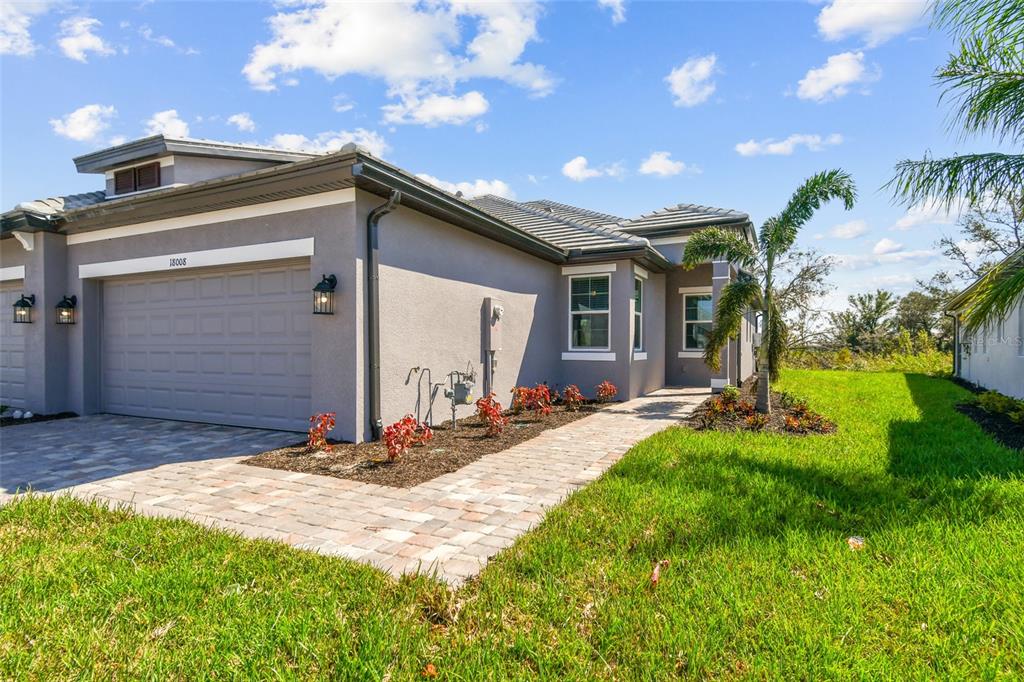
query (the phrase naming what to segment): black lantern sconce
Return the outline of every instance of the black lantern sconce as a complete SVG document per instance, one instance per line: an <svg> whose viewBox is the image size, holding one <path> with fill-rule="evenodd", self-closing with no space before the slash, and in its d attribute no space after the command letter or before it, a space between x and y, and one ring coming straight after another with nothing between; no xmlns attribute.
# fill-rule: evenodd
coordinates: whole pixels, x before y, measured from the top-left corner
<svg viewBox="0 0 1024 682"><path fill-rule="evenodd" d="M77 304L77 296L76 295L66 296L56 305L56 323L60 325L71 325L75 324L75 312Z"/></svg>
<svg viewBox="0 0 1024 682"><path fill-rule="evenodd" d="M313 314L317 314L330 315L334 314L334 292L337 285L337 277L333 275L322 275L322 280L313 288L314 296Z"/></svg>
<svg viewBox="0 0 1024 682"><path fill-rule="evenodd" d="M29 295L27 296L23 294L20 299L13 304L14 314L13 323L32 323L32 308L35 302L35 295Z"/></svg>

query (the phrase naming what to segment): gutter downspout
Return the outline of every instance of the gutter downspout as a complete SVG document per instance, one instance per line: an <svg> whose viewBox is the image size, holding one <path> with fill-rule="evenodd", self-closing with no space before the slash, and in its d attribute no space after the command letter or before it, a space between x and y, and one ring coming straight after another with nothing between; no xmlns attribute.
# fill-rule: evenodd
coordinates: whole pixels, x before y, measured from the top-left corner
<svg viewBox="0 0 1024 682"><path fill-rule="evenodd" d="M380 323L379 296L379 237L378 223L383 216L393 211L401 200L401 192L392 190L386 203L376 207L368 213L366 227L367 253L366 265L367 279L366 283L367 293L367 303L366 320L368 335L368 347L370 374L368 393L372 440L380 440L383 429L380 396Z"/></svg>

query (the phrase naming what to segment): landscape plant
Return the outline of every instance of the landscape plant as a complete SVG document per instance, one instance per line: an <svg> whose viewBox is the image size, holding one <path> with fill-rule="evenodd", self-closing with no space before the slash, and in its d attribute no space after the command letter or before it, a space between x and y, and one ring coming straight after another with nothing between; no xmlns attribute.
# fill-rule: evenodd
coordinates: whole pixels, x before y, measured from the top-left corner
<svg viewBox="0 0 1024 682"><path fill-rule="evenodd" d="M310 452L325 452L330 453L334 450L326 437L329 432L335 428L335 421L336 413L330 412L328 413L318 413L310 417L310 427L308 431L307 447Z"/></svg>
<svg viewBox="0 0 1024 682"><path fill-rule="evenodd" d="M606 379L596 386L596 394L599 401L605 403L612 401L618 395L618 390L616 386Z"/></svg>
<svg viewBox="0 0 1024 682"><path fill-rule="evenodd" d="M841 200L847 211L853 208L856 198L855 183L845 171L837 169L819 173L807 179L796 191L780 213L770 218L761 227L755 247L741 232L719 228L707 228L692 235L687 242L682 262L684 267L691 269L709 261L725 260L739 269L738 275L723 288L717 302L713 326L708 336L704 350L704 362L716 372L721 367L721 352L730 338L737 337L745 312L751 308L762 310L763 341L758 353L758 372L756 410L766 413L770 411L770 380L777 379L782 356L786 347L787 326L775 299L775 263L791 249L800 230L823 204L835 199Z"/></svg>
<svg viewBox="0 0 1024 682"><path fill-rule="evenodd" d="M383 432L383 437L387 450L389 460L394 461L398 460L404 452L414 445L421 445L433 439L433 432L426 423L417 421L410 413L398 421L386 427Z"/></svg>
<svg viewBox="0 0 1024 682"><path fill-rule="evenodd" d="M524 411L532 412L537 417L543 417L551 413L552 396L549 387L541 382L532 388L525 386L518 386L512 389L513 398L511 408L513 413L519 414Z"/></svg>
<svg viewBox="0 0 1024 682"><path fill-rule="evenodd" d="M561 398L562 402L568 411L578 411L583 404L585 400L583 395L577 385L571 383L562 391Z"/></svg>
<svg viewBox="0 0 1024 682"><path fill-rule="evenodd" d="M477 413L478 418L487 426L487 435L491 437L497 436L501 434L510 421L508 417L504 415L501 404L495 400L495 395L493 392L488 395L479 399L476 401Z"/></svg>

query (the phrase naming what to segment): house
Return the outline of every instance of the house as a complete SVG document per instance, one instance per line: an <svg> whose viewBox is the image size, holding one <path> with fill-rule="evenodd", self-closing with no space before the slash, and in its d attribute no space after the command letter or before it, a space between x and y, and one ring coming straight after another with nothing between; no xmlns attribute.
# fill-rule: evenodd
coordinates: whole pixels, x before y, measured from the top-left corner
<svg viewBox="0 0 1024 682"><path fill-rule="evenodd" d="M969 296L977 290L983 280L979 279L951 299L946 308L947 313L954 319L954 375L977 385L1017 398L1024 399L1024 297L1008 313L982 330L971 334L965 332L961 323L966 302ZM1019 262L1024 260L1024 251L1016 251L998 265L1006 265L1012 260Z"/></svg>
<svg viewBox="0 0 1024 682"><path fill-rule="evenodd" d="M702 360L702 349L720 291L738 272L730 262L709 262L687 272L678 265L688 234L713 224L755 239L747 214L684 204L629 219L548 201L518 202L490 195L468 200L452 195L351 145L328 155L156 135L76 157L77 171L104 176L104 190L24 203L2 215L0 289L6 309L0 339L0 401L39 412L109 413L300 431L314 412L337 412L337 435L351 441L371 438L407 412L442 420L451 410L443 390L471 378L474 397L493 391L506 404L513 386L547 381L553 385L578 384L587 395L606 378L628 399L668 385L720 388L753 374L752 317L723 353L721 371L712 372ZM467 400L458 414L474 410Z"/></svg>

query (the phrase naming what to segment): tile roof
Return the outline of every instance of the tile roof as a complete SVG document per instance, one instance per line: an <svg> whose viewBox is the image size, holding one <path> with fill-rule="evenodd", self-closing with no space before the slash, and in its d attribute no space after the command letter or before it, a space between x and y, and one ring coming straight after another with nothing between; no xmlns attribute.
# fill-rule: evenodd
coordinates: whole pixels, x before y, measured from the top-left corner
<svg viewBox="0 0 1024 682"><path fill-rule="evenodd" d="M591 226L613 226L626 220L625 218L548 200L543 199L522 203L526 206L546 211L559 218L563 218L581 224Z"/></svg>
<svg viewBox="0 0 1024 682"><path fill-rule="evenodd" d="M84 193L39 199L18 204L15 209L46 216L59 214L63 212L102 202L107 198L104 191L95 191Z"/></svg>
<svg viewBox="0 0 1024 682"><path fill-rule="evenodd" d="M533 205L518 202L493 195L485 195L464 201L472 206L500 220L564 249L598 250L614 248L644 247L649 244L647 239L626 233L614 227L585 224Z"/></svg>
<svg viewBox="0 0 1024 682"><path fill-rule="evenodd" d="M618 226L621 230L633 232L640 232L666 230L676 228L699 227L717 224L732 224L736 223L749 224L749 215L738 211L692 204L678 204L622 222Z"/></svg>

